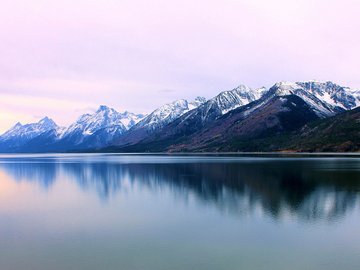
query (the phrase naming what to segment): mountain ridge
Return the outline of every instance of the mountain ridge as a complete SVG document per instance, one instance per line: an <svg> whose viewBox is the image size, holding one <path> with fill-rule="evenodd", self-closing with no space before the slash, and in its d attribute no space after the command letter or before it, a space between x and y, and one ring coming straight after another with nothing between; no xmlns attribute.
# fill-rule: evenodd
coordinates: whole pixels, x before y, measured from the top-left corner
<svg viewBox="0 0 360 270"><path fill-rule="evenodd" d="M184 144L185 141L193 140L200 144L201 139L212 140L214 136L222 136L230 130L237 134L232 127L233 123L229 122L222 130L218 128L225 125L221 122L226 118L225 115L237 114L236 122L243 121L247 121L248 125L247 134L243 132L244 137L254 134L251 129L255 126L246 118L253 117L260 110L264 110L268 103L275 99L279 100L284 99L285 101L285 96L296 96L305 102L301 105L307 104L306 114L313 114L306 120L308 121L332 116L347 110L339 106L333 106L337 102L341 104L347 104L350 108L356 106L360 100L359 96L353 97L348 93L348 89L329 82L310 82L302 83L293 83L283 82L277 83L266 91L258 91L258 99L254 98L243 101L237 100L234 106L230 103L223 105L222 100L230 101L233 96L228 97L229 93L243 94L238 92L239 88L222 92L197 108L181 116L171 123L166 126L162 131L137 141L133 144L135 149L145 149L139 151L151 151L151 147L162 143L163 151L173 150L173 148L164 148L164 146L177 145L185 147L188 142ZM334 100L322 100L320 96L332 91L339 92L343 98L342 103L336 95ZM296 123L306 124L306 121L299 120L303 117L298 114L291 119L295 124L293 128L297 127ZM288 126L284 129L279 122L276 127L272 126L270 128L284 132L293 129ZM131 150L131 142L123 144L120 143L116 145L121 149ZM280 107L271 109L277 111L278 116L272 116L274 121L278 121L280 115L284 118ZM239 91L255 91L241 85ZM266 122L262 123L267 127L267 123L272 120L268 117ZM259 132L262 127L259 123L256 125ZM293 112L299 109L292 106ZM233 106L232 110L225 109ZM264 112L262 118L267 117ZM352 103L347 102L350 98ZM207 137L203 133L208 133ZM139 148L140 145L145 147ZM277 103L279 107L281 103Z"/></svg>
<svg viewBox="0 0 360 270"><path fill-rule="evenodd" d="M136 114L126 111L121 113L110 107L101 104L95 113L81 115L76 121L66 128L58 126L52 119L45 117L37 122L23 125L18 123L0 136L0 152L50 152L83 151L109 149L116 151L122 151L136 149L143 151L152 151L156 149L163 151L197 151L201 148L206 148L210 144L224 144L236 140L257 140L292 132L316 120L326 119L342 114L355 108L360 105L360 90L343 87L332 82L306 81L304 82L278 82L268 89L264 87L256 89L241 85L231 90L221 92L209 100L199 97L192 101L182 99L163 105L147 115Z"/></svg>

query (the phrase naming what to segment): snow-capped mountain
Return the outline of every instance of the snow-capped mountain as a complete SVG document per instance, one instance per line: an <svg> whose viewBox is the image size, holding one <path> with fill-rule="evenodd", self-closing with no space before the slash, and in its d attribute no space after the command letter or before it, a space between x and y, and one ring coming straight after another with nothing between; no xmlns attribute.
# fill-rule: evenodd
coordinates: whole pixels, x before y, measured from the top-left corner
<svg viewBox="0 0 360 270"><path fill-rule="evenodd" d="M188 105L189 111L194 109L201 105L207 101L206 98L198 96L199 97L196 97L194 101L188 102Z"/></svg>
<svg viewBox="0 0 360 270"><path fill-rule="evenodd" d="M237 140L234 138L242 138L247 139L258 136L262 136L295 130L308 122L321 118L325 118L355 107L359 104L359 98L358 91L339 86L330 82L323 83L317 82L282 83L276 84L268 90L264 88L253 90L245 86L241 86L230 91L223 92L191 111L174 120L158 133L137 142L133 149L137 151L151 151L154 147L157 151L180 150L188 144L189 149L198 149L202 144L206 145L214 143L226 144L229 140ZM131 144L125 145L127 151L132 151ZM174 144L174 148L170 145Z"/></svg>
<svg viewBox="0 0 360 270"><path fill-rule="evenodd" d="M318 116L323 118L334 115L342 111L352 109L360 105L360 90L353 90L347 87L343 87L329 81L327 82L310 81L306 82L297 82L293 83L287 82L281 82L274 85L269 91L277 95L289 95L293 94L298 96L303 99L306 103L310 105Z"/></svg>
<svg viewBox="0 0 360 270"><path fill-rule="evenodd" d="M81 134L85 137L91 135L95 133L101 129L107 128L111 134L119 133L123 133L134 125L142 119L145 116L141 114L136 114L126 111L122 113L118 112L114 109L104 105L101 105L95 113L91 114L85 114L79 117L77 121L69 126L64 132L60 138L65 138L74 134Z"/></svg>
<svg viewBox="0 0 360 270"><path fill-rule="evenodd" d="M46 117L35 123L23 125L18 123L12 128L0 136L0 151L5 152L21 152L66 151L71 150L104 147L109 143L118 138L143 117L143 115L129 112L120 113L113 109L103 105L102 104L94 114L85 114L79 117L78 120L67 128L57 126L54 121Z"/></svg>
<svg viewBox="0 0 360 270"><path fill-rule="evenodd" d="M353 108L360 106L360 90L351 89L329 82L308 81L291 83L287 82L278 82L269 89L265 88L254 89L241 85L232 90L222 92L210 100L198 96L193 102L181 99L162 106L146 116L125 111L120 113L113 109L103 105L94 113L81 115L77 121L66 128L61 128L46 116L38 122L24 125L18 123L0 137L0 152L41 152L98 149L112 145L132 151L153 151L154 147L161 152L166 143L171 149L181 149L187 142L194 149L198 149L199 144L206 146L209 142L223 144L240 137L245 139L295 130L311 121L321 118L326 118ZM171 143L177 147L171 148Z"/></svg>
<svg viewBox="0 0 360 270"><path fill-rule="evenodd" d="M207 100L203 97L197 97L194 101L190 102L184 99L177 100L171 103L162 106L155 110L150 114L133 127L131 130L141 129L145 129L149 131L155 130L163 127L173 121L187 112L196 108Z"/></svg>
<svg viewBox="0 0 360 270"><path fill-rule="evenodd" d="M191 108L188 104L195 104L183 100L179 100L161 107L145 118L132 128L128 133L115 143L117 145L133 145L141 142L145 144L160 137L170 137L174 139L178 137L187 136L201 129L207 124L213 121L228 112L232 110L247 104L261 97L265 92L266 88L252 89L243 85L241 85L232 90L222 92L215 97L207 101L203 98L197 98L198 103L196 103L197 107Z"/></svg>
<svg viewBox="0 0 360 270"><path fill-rule="evenodd" d="M86 142L94 139L88 139L94 136L99 136L100 132L102 134L101 139L102 141L107 142L122 134L127 130L125 126L121 123L122 115L114 109L103 105L101 105L95 113L91 114L85 114L79 117L77 121L69 126L61 135L59 138L59 145L63 144L68 146L69 145L76 146L80 145L85 147Z"/></svg>
<svg viewBox="0 0 360 270"><path fill-rule="evenodd" d="M25 139L23 140L31 139L41 134L50 130L57 129L59 128L53 120L47 117L45 117L35 123L32 123L23 125L19 122L13 127L2 135L0 136L0 140L3 141L11 139Z"/></svg>
<svg viewBox="0 0 360 270"><path fill-rule="evenodd" d="M308 82L298 82L294 83L284 82L277 83L266 92L265 92L261 98L255 101L231 111L220 118L213 121L207 125L205 129L198 129L197 133L192 136L189 145L189 149L197 149L203 147L207 148L210 144L225 147L227 142L235 142L263 136L272 136L276 134L292 131L300 128L309 122L321 118L326 118L356 107L360 104L360 98L359 91L353 90L346 87L342 87L331 82L321 82L312 81Z"/></svg>
<svg viewBox="0 0 360 270"><path fill-rule="evenodd" d="M242 106L249 104L249 103L258 99L267 92L266 88L252 89L243 85L241 85L236 88L232 90L222 92L213 98L207 101L199 106L195 109L188 112L184 114L173 122L167 130L168 133L175 134L177 133L182 134L187 134L195 132L203 127L207 124L211 122L225 114L230 111Z"/></svg>
<svg viewBox="0 0 360 270"><path fill-rule="evenodd" d="M145 139L150 135L161 131L165 127L186 113L195 109L203 104L207 100L203 97L198 97L194 99L196 100L190 102L184 99L177 100L171 103L163 105L155 110L136 124L123 136L119 140L112 143L118 145L134 144Z"/></svg>
<svg viewBox="0 0 360 270"><path fill-rule="evenodd" d="M120 122L124 125L127 130L128 130L133 126L143 119L146 116L142 114L137 114L130 112L126 111L122 113L119 113L119 118Z"/></svg>
<svg viewBox="0 0 360 270"><path fill-rule="evenodd" d="M252 89L244 85L241 85L236 88L232 90L228 91L221 92L220 94L213 98L203 105L203 107L209 109L216 109L223 114L228 112L239 107L247 104L258 99L266 92L266 88Z"/></svg>
<svg viewBox="0 0 360 270"><path fill-rule="evenodd" d="M0 151L6 152L11 151L16 151L28 143L35 138L39 136L46 136L49 140L53 139L57 136L62 132L63 128L59 127L53 120L47 117L45 117L39 121L35 123L26 124L22 125L21 123L17 123L16 125L0 136Z"/></svg>

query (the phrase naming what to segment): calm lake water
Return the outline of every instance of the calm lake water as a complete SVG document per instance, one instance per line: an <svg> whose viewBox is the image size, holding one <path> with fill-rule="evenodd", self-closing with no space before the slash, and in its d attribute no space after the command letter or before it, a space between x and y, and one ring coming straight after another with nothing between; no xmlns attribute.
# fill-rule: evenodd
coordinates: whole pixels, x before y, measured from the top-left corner
<svg viewBox="0 0 360 270"><path fill-rule="evenodd" d="M0 270L83 269L119 270L228 269L308 269L360 269L360 157L296 157L176 156L75 154L71 155L0 155Z"/></svg>

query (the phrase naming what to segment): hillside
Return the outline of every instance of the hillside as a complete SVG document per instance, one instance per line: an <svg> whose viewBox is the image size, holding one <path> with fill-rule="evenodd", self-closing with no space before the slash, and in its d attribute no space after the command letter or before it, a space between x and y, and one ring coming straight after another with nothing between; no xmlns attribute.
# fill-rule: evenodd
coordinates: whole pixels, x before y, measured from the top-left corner
<svg viewBox="0 0 360 270"><path fill-rule="evenodd" d="M195 151L246 151L252 151L267 152L271 151L316 152L360 152L360 107L349 111L345 112L330 118L317 120L309 123L295 131L279 135L255 139L242 140L235 137L225 143L220 143L214 142L205 146L192 150Z"/></svg>

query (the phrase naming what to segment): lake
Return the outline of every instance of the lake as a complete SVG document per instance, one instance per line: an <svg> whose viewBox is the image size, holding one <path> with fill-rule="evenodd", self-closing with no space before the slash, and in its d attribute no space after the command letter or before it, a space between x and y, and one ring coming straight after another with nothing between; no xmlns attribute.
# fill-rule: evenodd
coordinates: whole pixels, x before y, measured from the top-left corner
<svg viewBox="0 0 360 270"><path fill-rule="evenodd" d="M360 157L352 156L225 156L214 156L83 154L49 154L45 155L0 155L0 270L40 270L87 269L120 270L217 269L328 269L360 269Z"/></svg>

